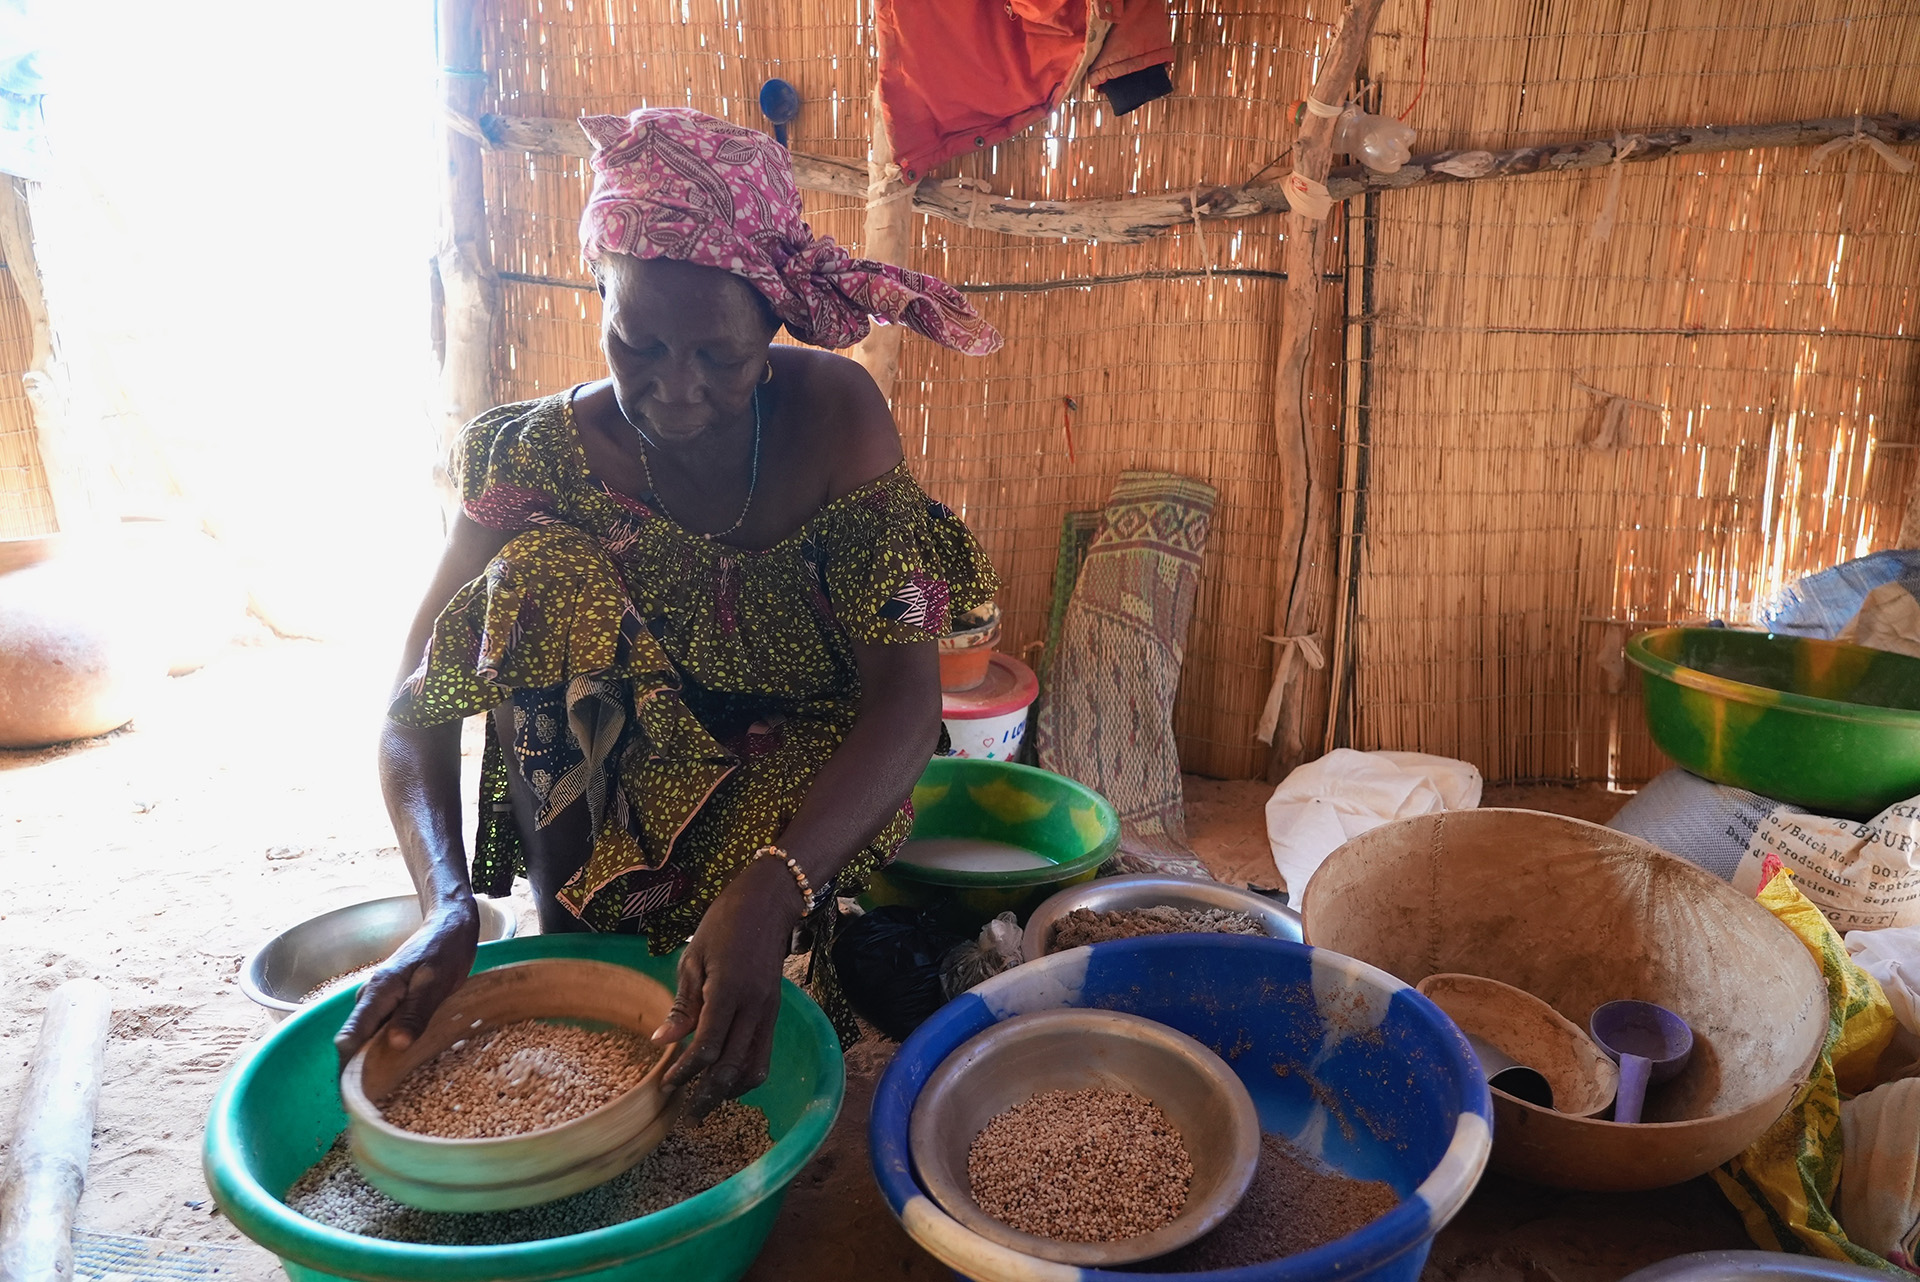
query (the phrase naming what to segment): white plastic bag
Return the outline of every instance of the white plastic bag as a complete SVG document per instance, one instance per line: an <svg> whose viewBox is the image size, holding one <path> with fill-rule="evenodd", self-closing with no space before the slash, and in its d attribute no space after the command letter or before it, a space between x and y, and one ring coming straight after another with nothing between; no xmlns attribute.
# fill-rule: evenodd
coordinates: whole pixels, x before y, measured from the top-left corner
<svg viewBox="0 0 1920 1282"><path fill-rule="evenodd" d="M1265 807L1268 835L1277 870L1296 903L1319 864L1345 841L1390 821L1447 810L1477 808L1484 784L1479 771L1469 763L1430 754L1339 749L1293 770L1271 796Z"/></svg>
<svg viewBox="0 0 1920 1282"><path fill-rule="evenodd" d="M1415 133L1413 127L1394 119L1365 112L1356 104L1348 104L1337 120L1330 149L1337 153L1345 152L1371 170L1382 173L1395 173L1409 161Z"/></svg>
<svg viewBox="0 0 1920 1282"><path fill-rule="evenodd" d="M1892 1048L1881 1061L1882 1067L1897 1073L1920 1070L1920 926L1885 930L1857 930L1845 935L1845 945L1854 962L1881 985L1899 1025Z"/></svg>

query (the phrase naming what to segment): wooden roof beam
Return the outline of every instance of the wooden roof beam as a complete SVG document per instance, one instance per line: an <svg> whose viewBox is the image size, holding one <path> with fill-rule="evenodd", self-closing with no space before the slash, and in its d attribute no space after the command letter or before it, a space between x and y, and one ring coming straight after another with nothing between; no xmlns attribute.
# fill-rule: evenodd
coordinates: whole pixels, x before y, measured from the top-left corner
<svg viewBox="0 0 1920 1282"><path fill-rule="evenodd" d="M1920 120L1889 114L1729 126L1685 126L1497 151L1446 151L1417 156L1395 173L1383 175L1353 164L1330 170L1326 186L1336 200L1364 193L1605 167L1615 162L1642 163L1668 156L1782 147L1812 147L1856 133L1896 146L1920 143ZM916 212L978 228L1031 237L1134 244L1194 222L1286 212L1289 207L1279 184L1203 187L1196 192L1070 201L1025 201L980 190L972 179L921 180L911 200ZM494 149L587 157L593 146L575 120L488 115L451 121L452 127ZM793 153L795 177L802 189L867 200L869 193L866 163Z"/></svg>

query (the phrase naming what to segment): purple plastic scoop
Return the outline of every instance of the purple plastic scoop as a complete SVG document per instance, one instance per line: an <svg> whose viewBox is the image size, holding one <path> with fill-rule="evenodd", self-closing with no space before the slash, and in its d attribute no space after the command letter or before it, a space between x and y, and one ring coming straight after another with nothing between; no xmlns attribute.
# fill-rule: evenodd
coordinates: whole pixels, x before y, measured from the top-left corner
<svg viewBox="0 0 1920 1282"><path fill-rule="evenodd" d="M1600 1005L1590 1017L1590 1032L1596 1044L1619 1063L1620 1073L1613 1120L1623 1123L1638 1123L1641 1119L1646 1091L1650 1085L1668 1081L1684 1070L1690 1058L1694 1040L1690 1027L1681 1017L1655 1003L1633 1000L1619 1000Z"/></svg>

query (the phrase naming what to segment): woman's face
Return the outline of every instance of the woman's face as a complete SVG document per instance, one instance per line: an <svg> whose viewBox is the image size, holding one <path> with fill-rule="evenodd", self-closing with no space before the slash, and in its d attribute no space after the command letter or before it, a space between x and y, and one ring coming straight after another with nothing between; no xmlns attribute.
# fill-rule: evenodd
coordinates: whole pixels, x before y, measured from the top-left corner
<svg viewBox="0 0 1920 1282"><path fill-rule="evenodd" d="M600 293L603 299L603 347L620 409L629 421L663 444L689 442L715 427L742 420L766 366L776 325L763 299L747 282L727 271L665 259L639 259L623 254L606 254L599 262Z"/></svg>

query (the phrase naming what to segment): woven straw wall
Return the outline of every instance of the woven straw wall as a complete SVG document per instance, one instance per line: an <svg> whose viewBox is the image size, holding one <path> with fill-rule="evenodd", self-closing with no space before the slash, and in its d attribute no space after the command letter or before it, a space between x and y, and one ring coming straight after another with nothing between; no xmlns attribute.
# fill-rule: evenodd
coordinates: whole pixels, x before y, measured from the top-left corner
<svg viewBox="0 0 1920 1282"><path fill-rule="evenodd" d="M907 334L894 401L910 462L925 487L965 515L1005 578L1006 649L1019 650L1043 633L1061 517L1069 510L1100 507L1120 470L1151 467L1202 478L1221 489L1175 720L1187 768L1227 777L1255 773L1265 756L1251 735L1267 682L1279 479L1274 459L1271 378L1280 282L1271 276L1207 276L1207 267L1280 271L1279 219L1256 220L1131 246L1037 243L922 218L909 264L962 284L1048 288L974 292L975 302L1008 338L993 358L960 358ZM759 4L746 22L738 5L614 0L569 14L526 0L489 0L489 58L502 114L562 117L676 103L763 128L755 97L762 80L777 74L797 85L806 103L791 132L796 150L865 160L870 82L866 6L853 0ZM1049 125L946 167L1026 198L1108 196L1247 180L1277 157L1291 133L1284 105L1303 94L1321 23L1302 18L1289 0L1177 0L1177 95L1115 121L1102 97L1068 102ZM584 161L496 154L488 163L496 268L511 274L585 285L574 236ZM597 299L583 288L508 282L498 392L504 399L542 394L600 374ZM857 203L808 196L813 226L858 250L863 216ZM1139 273L1164 278L1061 287L1061 281ZM1320 370L1331 443L1334 368ZM1077 403L1068 455L1065 397ZM1326 291L1337 322L1338 286Z"/></svg>
<svg viewBox="0 0 1920 1282"><path fill-rule="evenodd" d="M31 322L10 271L0 264L0 538L38 535L56 532L57 524L22 376L32 359Z"/></svg>
<svg viewBox="0 0 1920 1282"><path fill-rule="evenodd" d="M1618 650L1629 623L1712 616L1737 619L1778 583L1893 540L1914 463L1917 188L1857 149L1809 175L1807 151L1671 158L1622 169L1611 236L1588 240L1614 177L1605 171L1386 193L1373 200L1371 358L1347 431L1367 433L1367 520L1359 571L1353 742L1463 755L1493 778L1644 778L1657 768ZM1011 649L1041 635L1062 513L1098 506L1121 469L1158 467L1204 478L1222 490L1175 719L1185 765L1210 775L1253 775L1265 758L1250 736L1269 673L1278 501L1271 400L1282 220L1214 224L1138 247L1038 243L921 219L910 264L966 286L1009 341L995 358L958 358L908 334L894 401L909 458L928 490L962 510L1001 569ZM1664 125L1761 122L1863 111L1920 112L1920 0L1711 0L1682 14L1648 0L1601 8L1501 3L1432 7L1418 149L1509 146ZM859 160L866 149L871 34L862 0L600 0L566 9L530 0L486 0L493 111L550 118L679 103L758 127L757 86L777 74L801 89L796 149ZM1086 198L1248 180L1282 152L1325 25L1302 0L1174 0L1177 95L1116 122L1099 98L1067 103L1047 126L947 166L1013 196ZM506 275L497 390L504 400L549 392L598 375L597 308L575 252L582 161L497 153L488 158L495 266ZM1419 81L1423 0L1392 0L1378 25L1368 70L1397 114ZM1313 386L1326 441L1335 422L1342 284L1328 282ZM1616 442L1584 442L1596 398L1586 387L1638 401ZM814 227L859 249L858 202L809 195ZM1346 234L1362 232L1358 201L1327 263L1337 275Z"/></svg>
<svg viewBox="0 0 1920 1282"><path fill-rule="evenodd" d="M1669 158L1623 169L1387 194L1377 201L1374 356L1369 381L1370 483L1357 641L1357 746L1420 749L1474 760L1490 778L1643 780L1659 769L1619 647L1630 630L1668 620L1748 619L1755 601L1805 572L1893 544L1913 476L1920 342L1920 185L1861 148L1827 160L1818 173L1803 149ZM1718 0L1684 10L1641 0L1619 6L1433 6L1419 148L1514 146L1665 125L1749 123L1920 109L1920 4L1912 0ZM1396 112L1417 84L1421 0L1396 0L1383 14L1370 65ZM1591 441L1597 397L1587 387L1636 400L1615 442ZM1618 181L1615 227L1603 242L1591 234Z"/></svg>

